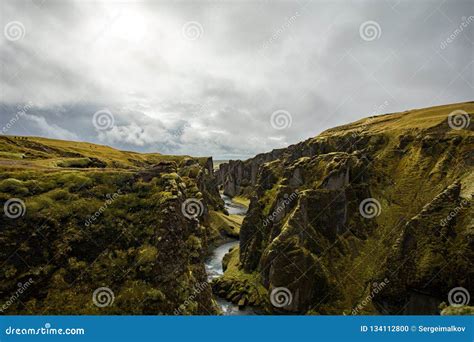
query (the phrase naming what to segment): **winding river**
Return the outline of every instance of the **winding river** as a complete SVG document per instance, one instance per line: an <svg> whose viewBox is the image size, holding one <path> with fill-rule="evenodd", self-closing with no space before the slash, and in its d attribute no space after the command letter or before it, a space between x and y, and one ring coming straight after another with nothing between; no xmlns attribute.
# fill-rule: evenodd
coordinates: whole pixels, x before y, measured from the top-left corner
<svg viewBox="0 0 474 342"><path fill-rule="evenodd" d="M223 274L222 262L223 258L229 251L232 247L238 246L239 242L238 240L232 240L234 241L227 242L215 248L212 252L211 256L206 260L205 265L209 280L219 277ZM254 314L252 310L246 309L241 309L236 305L222 298L216 297L216 300L221 310L224 315L250 315ZM235 202L230 197L223 195L221 196L225 203L225 207L230 215L238 215L245 216L248 208L245 206Z"/></svg>

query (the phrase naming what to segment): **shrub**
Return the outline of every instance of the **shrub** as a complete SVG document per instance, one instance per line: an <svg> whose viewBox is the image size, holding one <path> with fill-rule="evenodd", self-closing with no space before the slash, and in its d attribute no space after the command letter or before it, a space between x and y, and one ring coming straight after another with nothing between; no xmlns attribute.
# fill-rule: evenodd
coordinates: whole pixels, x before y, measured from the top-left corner
<svg viewBox="0 0 474 342"><path fill-rule="evenodd" d="M62 201L71 199L71 195L68 191L61 189L56 189L46 194L53 200L56 201Z"/></svg>
<svg viewBox="0 0 474 342"><path fill-rule="evenodd" d="M0 192L21 196L25 196L29 193L28 188L25 187L22 182L16 179L12 178L8 178L0 182Z"/></svg>
<svg viewBox="0 0 474 342"><path fill-rule="evenodd" d="M78 173L68 173L70 172L60 175L57 179L57 183L66 187L70 190L74 192L74 191L78 191L81 189L85 187L86 188L92 185L92 180L88 177L85 176Z"/></svg>
<svg viewBox="0 0 474 342"><path fill-rule="evenodd" d="M152 263L155 261L158 254L158 251L156 247L149 245L145 245L140 248L138 252L137 259L137 263L141 265L147 263Z"/></svg>

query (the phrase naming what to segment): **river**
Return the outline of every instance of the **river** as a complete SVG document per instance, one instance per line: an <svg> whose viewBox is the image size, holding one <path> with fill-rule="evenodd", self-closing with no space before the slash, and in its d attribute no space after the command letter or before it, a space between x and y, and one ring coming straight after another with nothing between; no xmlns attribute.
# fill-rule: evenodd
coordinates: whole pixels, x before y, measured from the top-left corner
<svg viewBox="0 0 474 342"><path fill-rule="evenodd" d="M228 253L231 248L238 246L239 242L238 240L232 240L234 241L227 242L220 245L213 250L211 256L206 260L205 265L209 280L219 277L223 274L222 261L224 256ZM222 298L216 297L216 300L224 316L225 315L252 315L255 313L250 309L241 309L236 305ZM245 206L235 202L230 197L223 195L221 196L225 203L225 207L230 215L238 215L245 216L248 208Z"/></svg>

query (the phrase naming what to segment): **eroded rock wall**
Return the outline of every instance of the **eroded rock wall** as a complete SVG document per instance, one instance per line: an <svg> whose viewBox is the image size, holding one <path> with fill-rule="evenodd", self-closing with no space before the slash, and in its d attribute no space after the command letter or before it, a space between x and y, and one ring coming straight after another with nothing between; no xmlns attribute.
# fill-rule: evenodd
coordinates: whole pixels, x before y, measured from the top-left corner
<svg viewBox="0 0 474 342"><path fill-rule="evenodd" d="M244 274L258 274L257 281L267 289L269 298L274 289L286 288L291 294L291 302L285 306L266 305L269 312L292 313L352 314L373 313L437 313L439 304L447 299L450 287L462 286L474 293L472 274L472 211L469 204L473 193L473 163L474 137L471 125L459 130L449 125L448 116L453 110L464 110L472 119L473 103L467 103L380 116L330 130L317 137L258 158L221 165L219 180L230 195L245 193L251 197L250 208L241 228L240 269ZM442 220L456 210L456 218L444 224ZM256 179L251 176L252 167L258 169ZM460 203L467 204L459 210Z"/></svg>

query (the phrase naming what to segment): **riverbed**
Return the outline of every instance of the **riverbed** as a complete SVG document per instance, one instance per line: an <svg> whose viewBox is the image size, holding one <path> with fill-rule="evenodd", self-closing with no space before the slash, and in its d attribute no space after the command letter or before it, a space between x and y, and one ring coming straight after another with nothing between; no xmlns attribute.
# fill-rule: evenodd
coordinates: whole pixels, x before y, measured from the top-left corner
<svg viewBox="0 0 474 342"><path fill-rule="evenodd" d="M229 251L231 249L239 245L239 240L233 240L228 242L227 242L220 245L213 250L211 256L207 259L205 263L208 280L214 279L223 275L222 261L224 257ZM224 316L225 315L254 315L253 311L249 309L241 309L236 305L222 298L216 297L216 300ZM225 207L230 215L238 215L245 216L248 208L241 204L235 202L229 197L222 194L221 196L225 203Z"/></svg>

